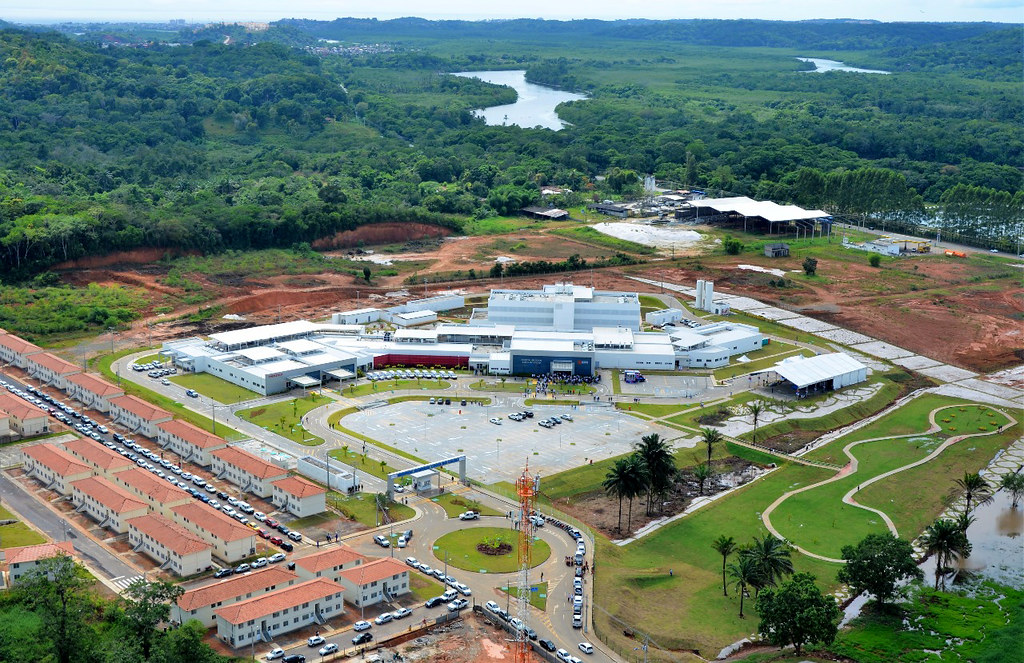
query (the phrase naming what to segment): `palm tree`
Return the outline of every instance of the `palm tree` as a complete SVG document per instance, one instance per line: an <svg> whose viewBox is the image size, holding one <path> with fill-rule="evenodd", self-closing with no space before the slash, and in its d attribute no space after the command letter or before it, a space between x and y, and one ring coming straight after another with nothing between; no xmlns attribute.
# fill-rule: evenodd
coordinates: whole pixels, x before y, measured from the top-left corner
<svg viewBox="0 0 1024 663"><path fill-rule="evenodd" d="M929 526L922 537L921 542L925 549L926 555L936 555L935 584L935 589L938 590L940 577L943 582L943 588L945 588L945 577L948 566L954 559L970 556L971 545L967 538L965 533L956 522L946 519L941 519Z"/></svg>
<svg viewBox="0 0 1024 663"><path fill-rule="evenodd" d="M775 586L783 576L790 575L794 572L790 548L785 542L770 534L760 539L755 537L752 545L740 551L740 556L752 559L758 572L760 582L760 586L755 585L758 591L763 586Z"/></svg>
<svg viewBox="0 0 1024 663"><path fill-rule="evenodd" d="M727 592L726 573L726 565L728 557L736 550L736 543L733 537L728 537L721 535L712 543L712 547L722 556L723 562L722 567L723 595L728 596Z"/></svg>
<svg viewBox="0 0 1024 663"><path fill-rule="evenodd" d="M752 441L756 442L756 435L759 418L765 411L765 405L762 401L758 400L748 404L747 409L751 416L752 416L754 429L752 435Z"/></svg>
<svg viewBox="0 0 1024 663"><path fill-rule="evenodd" d="M751 558L740 555L736 563L728 564L728 570L729 576L739 591L740 599L740 608L739 617L744 618L743 610L745 593L748 586L756 586L758 577L758 572L756 564Z"/></svg>
<svg viewBox="0 0 1024 663"><path fill-rule="evenodd" d="M713 477L714 472L710 465L706 463L701 463L694 468L694 475L699 484L699 494L703 495L705 483Z"/></svg>
<svg viewBox="0 0 1024 663"><path fill-rule="evenodd" d="M1019 502L1024 494L1024 473L1018 472L1004 476L1000 484L1000 488L1010 493L1012 501L1012 508L1017 510Z"/></svg>
<svg viewBox="0 0 1024 663"><path fill-rule="evenodd" d="M675 462L667 442L657 434L651 434L642 437L641 442L636 445L636 455L643 465L646 480L647 500L647 514L651 515L653 496L663 494L670 486L676 471Z"/></svg>
<svg viewBox="0 0 1024 663"><path fill-rule="evenodd" d="M628 500L627 531L631 532L631 526L632 504L634 499L643 493L647 485L647 481L645 468L641 458L636 454L632 454L626 459L627 463L625 475L624 495Z"/></svg>
<svg viewBox="0 0 1024 663"><path fill-rule="evenodd" d="M619 458L608 471L602 484L607 494L617 496L618 500L618 520L617 531L621 532L622 501L626 494L625 489L629 479L628 474L628 458Z"/></svg>
<svg viewBox="0 0 1024 663"><path fill-rule="evenodd" d="M710 463L714 445L720 443L723 439L722 433L716 429L706 427L702 429L702 442L706 445L707 451L707 462Z"/></svg>
<svg viewBox="0 0 1024 663"><path fill-rule="evenodd" d="M991 502L993 498L989 484L977 473L965 473L962 479L957 479L956 484L964 491L965 501L965 512L970 514L971 510L972 502L976 502L974 506L980 506Z"/></svg>

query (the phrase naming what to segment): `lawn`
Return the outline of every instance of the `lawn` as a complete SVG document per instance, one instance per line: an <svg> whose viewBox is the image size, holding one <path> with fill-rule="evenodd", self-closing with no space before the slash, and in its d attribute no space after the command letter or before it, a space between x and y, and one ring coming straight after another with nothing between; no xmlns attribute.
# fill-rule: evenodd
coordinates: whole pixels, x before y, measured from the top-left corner
<svg viewBox="0 0 1024 663"><path fill-rule="evenodd" d="M147 364L155 361L163 363L170 361L170 357L159 353L147 355L137 359L133 363L140 365Z"/></svg>
<svg viewBox="0 0 1024 663"><path fill-rule="evenodd" d="M304 398L296 398L237 411L236 416L246 419L270 431L306 446L314 446L323 444L324 440L319 437L308 434L301 425L301 420L304 415L313 409L330 403L332 399L312 392Z"/></svg>
<svg viewBox="0 0 1024 663"><path fill-rule="evenodd" d="M518 554L518 532L507 528L485 527L470 527L446 534L434 542L433 551L436 558L443 563L447 552L447 565L469 571L484 573L509 573L519 569ZM511 551L502 555L489 555L479 552L475 546L485 541L498 539L511 545ZM550 557L550 546L542 540L535 539L533 550L533 567L543 563Z"/></svg>
<svg viewBox="0 0 1024 663"><path fill-rule="evenodd" d="M187 388L192 389L203 395L224 404L236 403L262 397L258 394L208 373L190 373L169 377L170 381Z"/></svg>
<svg viewBox="0 0 1024 663"><path fill-rule="evenodd" d="M450 387L450 383L444 380L424 379L400 379L393 380L370 382L358 385L354 384L349 385L339 392L342 396L351 397L358 397L378 393L383 394L400 390L442 390Z"/></svg>
<svg viewBox="0 0 1024 663"><path fill-rule="evenodd" d="M504 513L486 506L477 501L463 495L458 495L450 493L446 493L432 499L432 501L443 508L449 518L457 518L463 511L472 510L477 512L484 516L500 516Z"/></svg>
<svg viewBox="0 0 1024 663"><path fill-rule="evenodd" d="M379 461L350 449L336 449L329 452L329 456L338 460L346 464L360 472L364 472L371 475L382 479L386 479L389 473L397 471L397 469L391 466L384 461Z"/></svg>
<svg viewBox="0 0 1024 663"><path fill-rule="evenodd" d="M379 525L378 514L375 504L374 495L367 493L357 493L351 496L331 491L328 495L328 501L329 505L336 508L349 518L371 528ZM393 501L388 504L388 512L395 523L414 517L415 511L410 507Z"/></svg>
<svg viewBox="0 0 1024 663"><path fill-rule="evenodd" d="M530 605L542 611L546 611L546 606L548 594L548 583L546 582L530 583L531 591L529 601ZM519 587L516 585L511 586L511 596L518 596ZM503 586L498 589L506 594L510 594L508 586Z"/></svg>
<svg viewBox="0 0 1024 663"><path fill-rule="evenodd" d="M733 588L725 598L722 593L721 558L710 543L720 535L733 536L739 545L749 542L753 536L766 534L760 519L760 512L786 489L814 483L833 474L818 468L785 463L781 468L700 510L653 533L636 543L621 548L598 538L597 571L595 577L596 603L603 609L636 628L650 632L651 638L663 646L683 650L699 650L704 657L713 657L725 646L748 635L757 628L757 616L751 601L745 603L746 619L738 618L738 598ZM594 610L597 635L621 652L631 651L636 642L623 636L621 625L611 623L602 610ZM833 586L838 566L793 553L795 570L814 573L823 587ZM653 651L651 660L660 660Z"/></svg>
<svg viewBox="0 0 1024 663"><path fill-rule="evenodd" d="M801 356L806 357L813 356L814 352L804 349L786 351L782 350L776 353L769 353L759 359L743 363L736 362L726 367L715 369L713 373L716 379L723 380L747 374L772 367L782 360L790 357Z"/></svg>
<svg viewBox="0 0 1024 663"><path fill-rule="evenodd" d="M536 387L536 380L516 381L503 381L493 382L480 380L470 385L470 390L483 391L504 392L522 394L533 394ZM549 384L547 388L547 396L555 394L563 395L568 394L589 394L594 392L595 388L589 385Z"/></svg>
<svg viewBox="0 0 1024 663"><path fill-rule="evenodd" d="M654 417L663 417L684 412L695 407L693 404L679 403L641 403L637 404L631 403L616 403L616 409L625 410L642 413Z"/></svg>
<svg viewBox="0 0 1024 663"><path fill-rule="evenodd" d="M714 414L724 407L730 408L735 415L742 412L744 406L751 401L762 399L759 395L744 391L725 401L709 405L702 408L691 409L681 414L668 418L667 421L695 429L702 428L706 426L697 422L697 418L707 415Z"/></svg>
<svg viewBox="0 0 1024 663"><path fill-rule="evenodd" d="M22 522L18 521L7 525L0 526L0 540L4 547L18 547L39 544L46 542L45 538ZM15 519L14 515L2 507L0 507L0 520L11 520Z"/></svg>
<svg viewBox="0 0 1024 663"><path fill-rule="evenodd" d="M420 573L410 572L409 576L411 592L416 599L424 602L429 599L436 596L440 596L446 589L440 583L428 578Z"/></svg>

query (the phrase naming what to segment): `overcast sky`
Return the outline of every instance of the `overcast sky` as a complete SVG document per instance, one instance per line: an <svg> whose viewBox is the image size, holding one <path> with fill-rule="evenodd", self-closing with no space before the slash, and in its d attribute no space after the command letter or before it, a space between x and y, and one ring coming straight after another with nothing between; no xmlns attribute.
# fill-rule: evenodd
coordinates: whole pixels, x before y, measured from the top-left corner
<svg viewBox="0 0 1024 663"><path fill-rule="evenodd" d="M556 3L549 0L513 0L502 3L477 0L385 0L377 3L338 0L52 0L1 0L0 18L17 22L47 22L65 20L111 21L118 20L156 21L183 19L193 22L254 20L267 21L290 17L328 20L341 16L389 18L402 17L483 19L520 17L558 19L585 18L754 18L784 20L823 18L852 18L888 21L975 21L1020 22L1024 19L1021 0L719 0L564 0Z"/></svg>

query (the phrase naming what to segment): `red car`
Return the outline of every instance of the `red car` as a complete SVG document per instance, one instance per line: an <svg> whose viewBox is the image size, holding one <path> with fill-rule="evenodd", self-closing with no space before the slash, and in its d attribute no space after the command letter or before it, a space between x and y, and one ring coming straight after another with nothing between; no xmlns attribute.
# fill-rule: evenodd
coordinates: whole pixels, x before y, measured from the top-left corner
<svg viewBox="0 0 1024 663"><path fill-rule="evenodd" d="M276 529L279 524L275 519L268 518L263 522L267 528Z"/></svg>
<svg viewBox="0 0 1024 663"><path fill-rule="evenodd" d="M266 530L260 528L256 530L257 535L261 538L266 539L268 538L269 534Z"/></svg>
<svg viewBox="0 0 1024 663"><path fill-rule="evenodd" d="M275 536L273 536L268 539L272 544L279 545L283 543L283 539L279 537Z"/></svg>

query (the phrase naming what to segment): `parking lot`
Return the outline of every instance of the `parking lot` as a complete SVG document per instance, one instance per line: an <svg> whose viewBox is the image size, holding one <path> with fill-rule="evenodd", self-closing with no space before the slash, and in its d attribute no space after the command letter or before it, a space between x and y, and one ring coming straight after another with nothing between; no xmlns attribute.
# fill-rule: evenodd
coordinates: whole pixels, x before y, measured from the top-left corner
<svg viewBox="0 0 1024 663"><path fill-rule="evenodd" d="M651 425L612 408L592 405L579 407L540 405L528 407L536 416L519 422L508 419L508 414L525 409L520 398L498 397L491 406L460 405L460 401L452 399L452 405L440 406L418 401L409 401L355 413L343 418L342 426L430 461L455 454L467 455L469 476L489 483L518 477L526 461L545 475L580 466L588 462L626 453L644 435L656 432L669 439L678 437L678 433L669 429ZM539 426L541 419L569 414L574 419L548 429ZM502 422L499 426L488 421L496 417Z"/></svg>
<svg viewBox="0 0 1024 663"><path fill-rule="evenodd" d="M645 375L645 382L637 383L626 383L624 379L620 374L620 388L621 394L631 396L640 396L687 398L696 398L707 394L712 389L712 380L710 376L654 375Z"/></svg>

